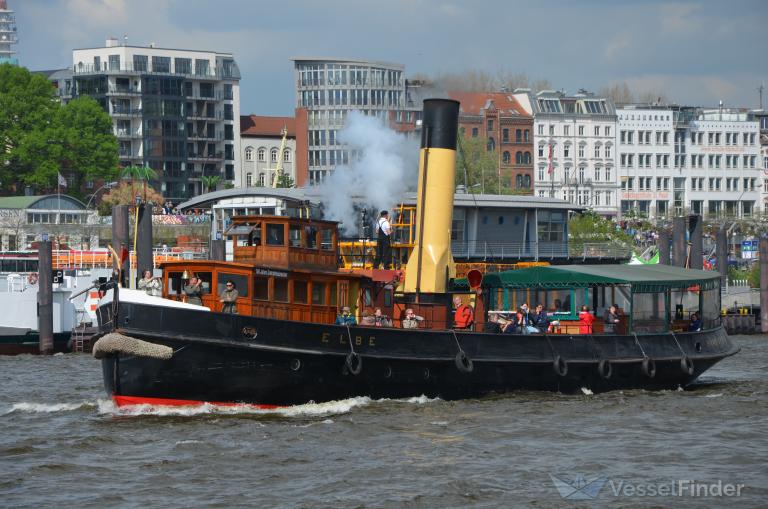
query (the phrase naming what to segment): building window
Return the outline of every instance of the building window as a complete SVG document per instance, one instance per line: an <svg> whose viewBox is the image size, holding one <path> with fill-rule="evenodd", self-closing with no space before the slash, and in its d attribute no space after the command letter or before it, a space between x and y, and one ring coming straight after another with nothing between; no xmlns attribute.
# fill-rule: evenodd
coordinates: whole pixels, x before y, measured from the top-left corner
<svg viewBox="0 0 768 509"><path fill-rule="evenodd" d="M116 71L120 70L120 56L118 55L109 55L108 58L109 66L109 70Z"/></svg>
<svg viewBox="0 0 768 509"><path fill-rule="evenodd" d="M290 162L291 160L291 153L290 149L284 149L283 154L283 162Z"/></svg>
<svg viewBox="0 0 768 509"><path fill-rule="evenodd" d="M253 151L254 151L253 147L250 147L250 146L245 149L244 156L245 161L252 161L253 159Z"/></svg>
<svg viewBox="0 0 768 509"><path fill-rule="evenodd" d="M583 136L584 134L584 126L578 126L578 134L579 136Z"/></svg>
<svg viewBox="0 0 768 509"><path fill-rule="evenodd" d="M170 65L171 61L170 57L152 56L152 72L170 73Z"/></svg>
<svg viewBox="0 0 768 509"><path fill-rule="evenodd" d="M487 122L487 131L489 132L494 130L494 120L492 119L488 119Z"/></svg>
<svg viewBox="0 0 768 509"><path fill-rule="evenodd" d="M539 124L537 128L538 132L538 135L544 135L544 128L543 124Z"/></svg>
<svg viewBox="0 0 768 509"><path fill-rule="evenodd" d="M503 163L505 164L509 164L511 160L511 156L509 151L504 151L503 154Z"/></svg>
<svg viewBox="0 0 768 509"><path fill-rule="evenodd" d="M246 174L246 187L251 187L253 184L252 179L253 181L253 176L250 172Z"/></svg>
<svg viewBox="0 0 768 509"><path fill-rule="evenodd" d="M524 129L524 141L525 143L529 143L530 141L530 130L526 129L525 131Z"/></svg>
<svg viewBox="0 0 768 509"><path fill-rule="evenodd" d="M529 152L525 152L523 158L523 163L527 165L530 165L531 163L531 153Z"/></svg>
<svg viewBox="0 0 768 509"><path fill-rule="evenodd" d="M504 143L506 143L510 141L509 138L509 129L505 128L502 132L502 139Z"/></svg>
<svg viewBox="0 0 768 509"><path fill-rule="evenodd" d="M265 162L265 156L266 152L265 148L259 148L258 151L258 161L261 162Z"/></svg>
<svg viewBox="0 0 768 509"><path fill-rule="evenodd" d="M133 70L140 72L146 72L148 69L148 57L145 55L133 55Z"/></svg>
<svg viewBox="0 0 768 509"><path fill-rule="evenodd" d="M515 135L515 139L516 143L521 143L522 141L522 131L521 129L517 129Z"/></svg>
<svg viewBox="0 0 768 509"><path fill-rule="evenodd" d="M544 158L544 145L542 144L540 144L538 148L538 157L542 158L543 156Z"/></svg>
<svg viewBox="0 0 768 509"><path fill-rule="evenodd" d="M493 137L489 137L487 143L487 151L491 152L495 150L495 141Z"/></svg>
<svg viewBox="0 0 768 509"><path fill-rule="evenodd" d="M472 137L474 138L478 137L478 129L477 127L473 127L472 130Z"/></svg>

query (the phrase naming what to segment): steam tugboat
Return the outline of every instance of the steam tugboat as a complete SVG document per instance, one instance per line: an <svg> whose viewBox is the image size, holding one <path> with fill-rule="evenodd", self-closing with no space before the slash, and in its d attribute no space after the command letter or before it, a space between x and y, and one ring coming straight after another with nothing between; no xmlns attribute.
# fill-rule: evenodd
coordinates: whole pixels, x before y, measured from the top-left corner
<svg viewBox="0 0 768 509"><path fill-rule="evenodd" d="M176 261L163 263L163 298L113 286L99 305L102 338L94 345L94 355L101 360L106 390L117 404L248 404L267 407L334 400L357 396L398 398L422 395L452 400L522 389L573 392L585 387L596 392L626 388L674 388L687 385L718 361L737 352L719 323L719 277L717 273L656 266L577 266L537 267L487 275L471 272L466 279L457 279L449 246L459 103L446 99L425 100L419 170L417 239L405 271L338 269L338 238L334 222L278 216L237 216L227 233L234 243L234 261ZM491 331L490 318L525 302L540 303L549 310L553 326L538 333L503 334ZM350 307L360 322L362 312L377 306L394 319L391 327L333 324L339 309ZM574 312L582 304L594 308L605 307L618 302L623 313L607 333L600 318L585 327ZM184 302L184 288L192 276L200 280L201 305ZM234 313L224 313L220 295L230 282L238 291ZM699 330L688 331L684 313L693 309L701 316ZM401 328L406 308L422 318L417 328ZM473 317L458 329L454 320L454 302Z"/></svg>

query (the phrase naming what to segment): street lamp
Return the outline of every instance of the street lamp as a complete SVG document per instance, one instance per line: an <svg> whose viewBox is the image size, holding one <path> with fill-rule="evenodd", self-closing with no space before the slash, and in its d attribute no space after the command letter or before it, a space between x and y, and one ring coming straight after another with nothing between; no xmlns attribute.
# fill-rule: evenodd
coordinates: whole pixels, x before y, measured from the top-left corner
<svg viewBox="0 0 768 509"><path fill-rule="evenodd" d="M91 231L89 215L88 211L91 204L95 197L103 190L107 189L111 189L118 185L118 182L115 181L106 183L96 190L94 193L90 194L90 198L86 204L85 210L86 212L86 220L88 240L88 247L90 251L91 245Z"/></svg>

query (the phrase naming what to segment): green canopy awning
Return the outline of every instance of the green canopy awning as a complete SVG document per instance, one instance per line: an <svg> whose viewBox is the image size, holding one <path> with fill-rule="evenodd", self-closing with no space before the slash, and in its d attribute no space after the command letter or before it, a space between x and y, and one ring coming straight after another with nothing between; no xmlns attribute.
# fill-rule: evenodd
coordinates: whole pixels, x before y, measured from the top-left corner
<svg viewBox="0 0 768 509"><path fill-rule="evenodd" d="M703 290L715 288L719 285L719 273L712 271L695 270L663 265L568 265L564 266L543 266L486 274L482 286L488 288L510 288L514 289L537 288L582 288L596 286L631 285L634 293L660 292L670 288L685 288L697 285ZM466 279L454 280L454 289L459 290L469 289Z"/></svg>

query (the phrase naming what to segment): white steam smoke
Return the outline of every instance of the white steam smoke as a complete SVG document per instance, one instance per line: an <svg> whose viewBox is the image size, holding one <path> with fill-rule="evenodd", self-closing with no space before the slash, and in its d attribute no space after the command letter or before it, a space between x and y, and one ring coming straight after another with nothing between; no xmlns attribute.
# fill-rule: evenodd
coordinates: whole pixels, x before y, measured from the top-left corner
<svg viewBox="0 0 768 509"><path fill-rule="evenodd" d="M354 203L367 208L374 207L377 212L381 210L390 210L401 201L403 193L416 187L418 167L418 140L409 138L388 128L381 119L354 111L349 114L345 127L339 133L339 141L347 145L346 150L359 150L359 160L350 160L348 165L338 166L317 189L320 200L324 205L324 215L326 219L342 222L340 227L347 236L357 234L358 222L354 208Z"/></svg>

